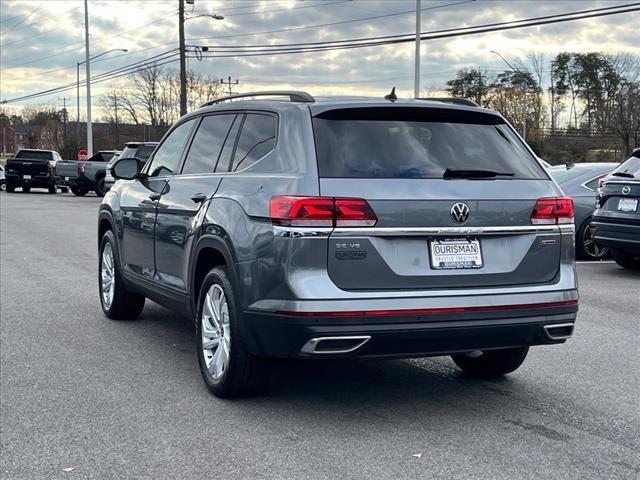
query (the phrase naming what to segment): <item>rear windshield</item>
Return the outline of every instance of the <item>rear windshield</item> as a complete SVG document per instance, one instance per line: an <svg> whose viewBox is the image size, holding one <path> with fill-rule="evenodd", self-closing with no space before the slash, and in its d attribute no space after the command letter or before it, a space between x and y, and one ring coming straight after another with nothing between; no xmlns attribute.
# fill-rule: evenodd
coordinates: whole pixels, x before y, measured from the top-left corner
<svg viewBox="0 0 640 480"><path fill-rule="evenodd" d="M339 178L442 178L446 169L465 170L490 170L512 175L498 178L513 179L547 178L544 171L520 140L500 117L484 113L448 109L395 107L391 108L366 108L333 110L319 114L313 120L319 171L320 177Z"/></svg>
<svg viewBox="0 0 640 480"><path fill-rule="evenodd" d="M640 177L640 158L636 157L637 156L632 156L627 160L616 168L612 173L614 174L617 173L630 174L636 177Z"/></svg>
<svg viewBox="0 0 640 480"><path fill-rule="evenodd" d="M15 158L35 159L40 160L53 160L52 152L47 151L29 150L21 150L16 154Z"/></svg>
<svg viewBox="0 0 640 480"><path fill-rule="evenodd" d="M140 145L138 146L125 146L124 150L120 153L119 158L127 158L136 157L142 160L147 160L156 148L156 145Z"/></svg>

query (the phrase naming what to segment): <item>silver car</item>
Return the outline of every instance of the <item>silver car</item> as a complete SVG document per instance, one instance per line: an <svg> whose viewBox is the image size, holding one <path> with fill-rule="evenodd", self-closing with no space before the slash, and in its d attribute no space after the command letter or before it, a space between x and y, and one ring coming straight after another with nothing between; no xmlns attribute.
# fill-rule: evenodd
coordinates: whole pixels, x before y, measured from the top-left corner
<svg viewBox="0 0 640 480"><path fill-rule="evenodd" d="M449 355L468 376L493 377L513 372L522 364L531 345L562 344L573 332L578 300L574 259L574 203L564 195L514 129L498 113L455 100L405 100L369 98L315 98L304 92L264 92L215 100L180 119L165 136L147 162L121 156L111 169L118 181L104 199L98 216L100 301L107 318L137 318L147 297L194 320L199 364L206 386L216 395L230 397L253 391L266 383L273 358L412 357Z"/></svg>

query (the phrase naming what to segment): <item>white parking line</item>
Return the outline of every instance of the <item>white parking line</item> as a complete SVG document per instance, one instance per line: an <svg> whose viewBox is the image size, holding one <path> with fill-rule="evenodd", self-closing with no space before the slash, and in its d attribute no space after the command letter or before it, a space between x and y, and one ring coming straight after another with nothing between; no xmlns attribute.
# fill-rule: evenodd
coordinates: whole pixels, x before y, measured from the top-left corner
<svg viewBox="0 0 640 480"><path fill-rule="evenodd" d="M607 260L605 261L577 261L574 263L579 264L588 264L592 265L601 264L613 264L616 262L612 260Z"/></svg>

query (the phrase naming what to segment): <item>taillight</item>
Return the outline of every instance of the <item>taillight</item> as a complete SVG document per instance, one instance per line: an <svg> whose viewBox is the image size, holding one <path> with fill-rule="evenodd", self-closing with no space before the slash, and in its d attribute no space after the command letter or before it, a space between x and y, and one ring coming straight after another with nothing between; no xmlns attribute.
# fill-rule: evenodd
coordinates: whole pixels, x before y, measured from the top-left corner
<svg viewBox="0 0 640 480"><path fill-rule="evenodd" d="M531 215L531 223L535 225L552 224L571 224L574 220L574 209L573 200L568 197L550 197L538 199Z"/></svg>
<svg viewBox="0 0 640 480"><path fill-rule="evenodd" d="M300 227L318 227L349 226L353 227L368 226L374 226L377 221L377 217L366 200L353 198L313 197L281 196L272 198L270 202L270 217L273 224Z"/></svg>
<svg viewBox="0 0 640 480"><path fill-rule="evenodd" d="M335 226L356 227L374 226L377 222L377 218L373 210L366 200L354 198L335 198Z"/></svg>
<svg viewBox="0 0 640 480"><path fill-rule="evenodd" d="M78 174L83 174L85 173L85 169L86 165L84 163L80 162L78 162Z"/></svg>

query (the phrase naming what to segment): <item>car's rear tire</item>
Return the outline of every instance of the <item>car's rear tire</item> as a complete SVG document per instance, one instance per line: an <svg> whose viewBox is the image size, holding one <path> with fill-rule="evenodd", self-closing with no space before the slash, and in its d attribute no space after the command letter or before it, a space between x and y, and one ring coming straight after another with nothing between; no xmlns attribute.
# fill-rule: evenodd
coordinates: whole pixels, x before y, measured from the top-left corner
<svg viewBox="0 0 640 480"><path fill-rule="evenodd" d="M48 186L48 192L51 194L56 194L57 192L57 188L55 184Z"/></svg>
<svg viewBox="0 0 640 480"><path fill-rule="evenodd" d="M106 193L105 186L105 182L104 178L101 178L97 180L95 188L95 192L98 197L104 197Z"/></svg>
<svg viewBox="0 0 640 480"><path fill-rule="evenodd" d="M528 353L529 347L517 347L512 348L493 350L487 350L479 352L473 352L466 354L453 355L452 358L454 362L465 374L476 377L483 378L492 378L499 377L512 372L519 368L524 361Z"/></svg>
<svg viewBox="0 0 640 480"><path fill-rule="evenodd" d="M65 186L66 187L61 187L61 192L64 193L68 193L69 189L69 188Z"/></svg>
<svg viewBox="0 0 640 480"><path fill-rule="evenodd" d="M196 325L196 332L198 359L204 381L209 391L218 397L231 398L254 393L265 387L268 382L272 364L269 359L257 357L249 353L245 345L240 323L242 318L226 268L222 267L214 267L205 277L199 292Z"/></svg>
<svg viewBox="0 0 640 480"><path fill-rule="evenodd" d="M25 193L30 193L31 189L31 187L29 186L23 186L22 188L22 192Z"/></svg>
<svg viewBox="0 0 640 480"><path fill-rule="evenodd" d="M0 191L5 191L6 189L6 184L5 182L1 182L0 185Z"/></svg>
<svg viewBox="0 0 640 480"><path fill-rule="evenodd" d="M98 265L98 281L100 302L104 313L108 318L120 320L131 319L136 319L144 309L145 297L127 290L122 280L119 260L115 248L115 238L112 231L108 230L103 236L100 243Z"/></svg>
<svg viewBox="0 0 640 480"><path fill-rule="evenodd" d="M6 183L6 191L9 193L14 193L16 188L16 186L11 184Z"/></svg>
<svg viewBox="0 0 640 480"><path fill-rule="evenodd" d="M608 247L597 245L593 236L594 231L590 225L591 220L589 217L581 226L576 236L576 256L581 259L588 260L599 260L606 257L609 253L609 249Z"/></svg>
<svg viewBox="0 0 640 480"><path fill-rule="evenodd" d="M636 270L640 270L640 254L635 254L624 250L611 248L611 254L615 262L620 266L627 269Z"/></svg>
<svg viewBox="0 0 640 480"><path fill-rule="evenodd" d="M71 190L74 195L79 196L83 196L87 194L88 192L88 191L75 188L72 187Z"/></svg>

